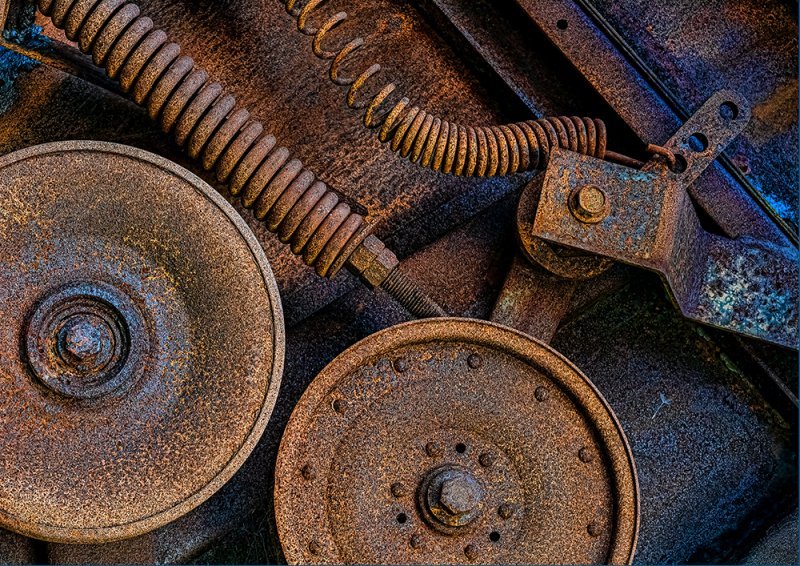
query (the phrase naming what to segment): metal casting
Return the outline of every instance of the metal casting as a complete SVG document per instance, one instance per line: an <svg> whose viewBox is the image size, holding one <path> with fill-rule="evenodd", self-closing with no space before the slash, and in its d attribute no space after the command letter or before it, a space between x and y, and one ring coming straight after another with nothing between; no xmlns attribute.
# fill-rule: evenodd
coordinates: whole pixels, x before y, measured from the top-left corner
<svg viewBox="0 0 800 566"><path fill-rule="evenodd" d="M796 212L797 6L778 0L644 2L640 0L135 0L0 0L0 319L0 563L631 563L696 563L783 562L752 558L762 541L797 562L796 537L776 530L797 512L797 257ZM283 326L278 288L287 318L287 365L281 388ZM36 146L63 139L103 139L147 149L88 142Z"/></svg>
<svg viewBox="0 0 800 566"><path fill-rule="evenodd" d="M636 472L627 440L610 408L593 385L577 368L549 347L513 329L483 321L445 318L406 323L374 334L341 354L317 376L296 406L281 443L276 470L275 505L278 533L289 563L629 563L633 558L639 519Z"/></svg>
<svg viewBox="0 0 800 566"><path fill-rule="evenodd" d="M795 349L798 345L797 250L745 236L733 239L708 232L702 225L686 190L745 127L750 117L748 103L736 93L723 91L714 95L675 134L663 147L674 155L672 167L663 156L656 156L640 171L568 152L554 151L544 177L540 199L530 235L554 243L653 270L661 274L680 311L690 319Z"/></svg>
<svg viewBox="0 0 800 566"><path fill-rule="evenodd" d="M98 543L136 536L162 526L200 505L230 479L255 447L272 413L282 375L284 352L283 318L277 286L263 251L237 213L206 183L170 161L131 147L99 142L62 142L36 146L0 157L0 438L3 446L0 467L0 525L30 537L72 543Z"/></svg>

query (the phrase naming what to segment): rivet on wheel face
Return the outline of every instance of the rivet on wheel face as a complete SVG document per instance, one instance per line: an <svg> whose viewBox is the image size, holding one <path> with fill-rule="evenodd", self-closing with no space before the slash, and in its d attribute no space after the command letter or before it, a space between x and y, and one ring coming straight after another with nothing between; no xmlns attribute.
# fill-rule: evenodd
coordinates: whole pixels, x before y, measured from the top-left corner
<svg viewBox="0 0 800 566"><path fill-rule="evenodd" d="M412 548L420 548L422 545L422 538L419 534L414 534L410 539L409 543Z"/></svg>
<svg viewBox="0 0 800 566"><path fill-rule="evenodd" d="M314 479L314 473L310 465L307 464L302 467L301 472L302 477L306 480L310 481Z"/></svg>
<svg viewBox="0 0 800 566"><path fill-rule="evenodd" d="M395 498L399 498L405 495L406 490L402 483L393 483L390 489L391 493Z"/></svg>
<svg viewBox="0 0 800 566"><path fill-rule="evenodd" d="M425 450L428 456L433 457L440 455L442 450L440 445L435 442L430 442L425 445Z"/></svg>
<svg viewBox="0 0 800 566"><path fill-rule="evenodd" d="M496 459L496 456L491 452L485 452L480 455L479 460L480 465L484 467L488 467L492 466Z"/></svg>
<svg viewBox="0 0 800 566"><path fill-rule="evenodd" d="M549 393L545 387L541 386L536 388L534 394L537 400L541 402L545 401L548 397Z"/></svg>
<svg viewBox="0 0 800 566"><path fill-rule="evenodd" d="M408 362L403 358L398 358L393 361L393 366L396 372L401 373L405 372L408 368Z"/></svg>
<svg viewBox="0 0 800 566"><path fill-rule="evenodd" d="M593 455L589 449L585 447L583 447L579 450L578 455L580 460L585 463L590 463L593 459Z"/></svg>
<svg viewBox="0 0 800 566"><path fill-rule="evenodd" d="M469 356L467 361L470 368L475 369L479 368L482 364L482 358L479 354L474 353Z"/></svg>
<svg viewBox="0 0 800 566"><path fill-rule="evenodd" d="M345 405L344 401L340 399L337 399L332 402L332 407L334 411L340 414L343 414L345 410Z"/></svg>
<svg viewBox="0 0 800 566"><path fill-rule="evenodd" d="M513 514L514 509L512 505L505 503L499 506L498 510L498 514L502 519L506 520L510 518Z"/></svg>
<svg viewBox="0 0 800 566"><path fill-rule="evenodd" d="M313 540L309 543L308 548L309 552L313 555L317 555L321 552L322 548L320 543L315 540Z"/></svg>
<svg viewBox="0 0 800 566"><path fill-rule="evenodd" d="M471 544L464 547L464 553L467 558L472 561L476 560L478 557L478 550L477 546Z"/></svg>
<svg viewBox="0 0 800 566"><path fill-rule="evenodd" d="M600 526L597 522L593 521L587 525L587 530L588 534L592 537L599 537L602 531Z"/></svg>

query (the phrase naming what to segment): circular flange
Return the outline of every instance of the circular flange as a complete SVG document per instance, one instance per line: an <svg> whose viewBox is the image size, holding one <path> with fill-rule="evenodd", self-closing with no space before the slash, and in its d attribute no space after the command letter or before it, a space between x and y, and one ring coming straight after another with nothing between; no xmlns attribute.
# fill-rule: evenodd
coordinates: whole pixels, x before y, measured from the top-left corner
<svg viewBox="0 0 800 566"><path fill-rule="evenodd" d="M611 409L588 379L564 357L545 345L517 331L493 323L463 319L426 319L396 326L368 337L339 356L317 376L296 406L283 437L276 467L275 509L278 532L287 561L294 563L625 563L632 561L638 529L639 506L635 468L627 441Z"/></svg>
<svg viewBox="0 0 800 566"><path fill-rule="evenodd" d="M62 142L33 147L0 157L0 526L35 538L70 543L97 543L140 535L178 517L205 501L233 475L255 446L267 424L276 399L283 368L284 332L278 288L260 245L234 209L206 183L176 164L138 149L102 142Z"/></svg>

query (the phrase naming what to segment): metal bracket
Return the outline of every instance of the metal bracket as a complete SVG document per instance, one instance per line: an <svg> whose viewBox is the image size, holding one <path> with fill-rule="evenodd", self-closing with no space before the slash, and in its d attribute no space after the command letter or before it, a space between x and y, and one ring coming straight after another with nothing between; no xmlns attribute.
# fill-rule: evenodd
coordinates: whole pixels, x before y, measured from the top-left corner
<svg viewBox="0 0 800 566"><path fill-rule="evenodd" d="M542 192L532 229L532 236L658 272L663 278L675 302L685 316L696 321L792 348L797 350L798 298L797 250L746 237L731 239L711 233L704 229L686 190L748 124L750 113L746 100L735 92L721 91L710 98L663 147L676 156L672 166L661 156L654 157L641 171L563 150L554 151L544 176Z"/></svg>

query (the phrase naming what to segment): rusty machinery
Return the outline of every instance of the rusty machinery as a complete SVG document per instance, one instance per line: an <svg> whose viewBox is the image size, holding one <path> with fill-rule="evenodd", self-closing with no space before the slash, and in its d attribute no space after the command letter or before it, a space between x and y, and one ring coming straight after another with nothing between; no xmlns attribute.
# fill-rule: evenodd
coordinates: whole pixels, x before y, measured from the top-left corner
<svg viewBox="0 0 800 566"><path fill-rule="evenodd" d="M547 39L541 50L557 49L586 77L605 103L592 105L620 131L619 152L608 149L605 120L570 116L529 118L531 107L558 107L529 85L537 64L514 49L515 27L503 31L474 4L431 1L392 8L376 28L369 9L345 13L346 2L311 0L190 7L186 24L165 1L136 4L122 0L3 1L4 45L14 52L15 72L29 72L40 60L51 69L9 98L6 155L0 163L3 272L3 450L0 525L23 536L0 543L6 561L184 561L227 534L232 520L266 499L268 558L300 562L418 563L631 562L641 519L635 455L609 403L578 368L549 345L566 317L619 288L639 268L658 273L675 308L687 319L730 332L742 359L718 356L737 377L734 392L757 377L756 425L769 413L773 457L768 493L730 521L746 544L727 550L723 531L700 536L712 559L734 557L771 526L764 509L793 511L782 482L796 482L796 458L785 444L795 395L776 369L797 347L797 235L723 151L751 124L751 104L737 92L717 89L690 113L608 27L594 5L583 2L509 2L500 15L527 18ZM453 223L518 187L519 203L504 222L513 229L520 248L482 321L441 290L458 295L459 252L431 258L413 278L414 256L403 267L385 240L416 250L408 227ZM435 113L416 103L420 84L398 85L408 54L423 54L430 24L509 91L501 96L528 107L526 115L484 126L446 119L476 83L452 73L434 90L446 99ZM331 279L345 267L371 289L382 289L419 320L372 333L329 363L301 395L311 375L355 340L338 341L335 321L299 322L343 291L335 282L321 292L296 263L270 245L269 231L320 276ZM63 142L21 147L75 135L71 126L48 133L47 118L60 122L58 96L48 105L24 104L66 80L111 103L84 134L122 140L144 127L152 153L106 142ZM283 367L284 329L277 287L281 284L294 330L300 378L277 397ZM647 561L688 558L657 551L670 546L648 531ZM305 100L298 92L304 70L329 76L330 90L316 77ZM422 290L438 262L446 265L440 289ZM395 35L412 51L387 54L380 42ZM142 120L148 115L175 144L171 146ZM440 240L445 247L466 237L458 228ZM633 428L647 460L647 428ZM335 191L324 178L367 189ZM661 392L651 421L672 401ZM281 49L294 42L306 50L288 57ZM309 117L309 98L328 96ZM304 146L306 165L286 148ZM46 117L41 126L24 115L27 110ZM278 275L277 284L261 247L266 247ZM274 468L274 497L264 494ZM242 218L209 184L230 197ZM563 84L549 86L568 100Z"/></svg>

